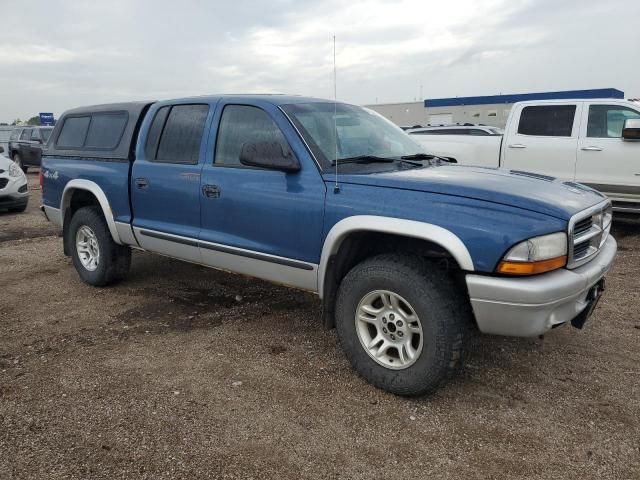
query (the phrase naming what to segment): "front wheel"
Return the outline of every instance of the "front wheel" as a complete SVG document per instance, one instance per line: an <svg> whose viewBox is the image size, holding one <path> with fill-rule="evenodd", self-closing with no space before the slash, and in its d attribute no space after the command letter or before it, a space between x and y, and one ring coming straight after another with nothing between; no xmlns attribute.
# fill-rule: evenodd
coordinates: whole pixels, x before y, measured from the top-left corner
<svg viewBox="0 0 640 480"><path fill-rule="evenodd" d="M130 248L116 244L112 237L101 211L98 207L82 207L74 214L70 222L66 240L71 252L72 260L75 268L83 281L94 286L104 286L124 278L130 269L131 253Z"/></svg>
<svg viewBox="0 0 640 480"><path fill-rule="evenodd" d="M470 320L465 297L458 293L449 275L421 257L409 255L389 254L371 258L353 268L343 280L338 292L336 308L336 320L338 336L345 353L355 370L373 385L395 394L411 396L433 392L454 374L462 362L464 337Z"/></svg>

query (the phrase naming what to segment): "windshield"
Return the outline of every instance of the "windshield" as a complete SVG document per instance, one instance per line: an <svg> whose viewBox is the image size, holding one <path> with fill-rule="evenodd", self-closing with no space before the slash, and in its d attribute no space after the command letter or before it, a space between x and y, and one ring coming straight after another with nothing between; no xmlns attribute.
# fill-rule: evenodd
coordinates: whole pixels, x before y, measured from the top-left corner
<svg viewBox="0 0 640 480"><path fill-rule="evenodd" d="M409 155L414 155L424 152L424 148L398 127L377 113L361 107L338 103L319 102L314 103L283 105L282 108L288 115L302 135L320 164L323 170L332 170L331 162L336 159L341 160L352 159L356 157L369 156L385 158L397 158Z"/></svg>
<svg viewBox="0 0 640 480"><path fill-rule="evenodd" d="M43 143L47 143L48 140L52 131L52 129L41 129L41 132Z"/></svg>

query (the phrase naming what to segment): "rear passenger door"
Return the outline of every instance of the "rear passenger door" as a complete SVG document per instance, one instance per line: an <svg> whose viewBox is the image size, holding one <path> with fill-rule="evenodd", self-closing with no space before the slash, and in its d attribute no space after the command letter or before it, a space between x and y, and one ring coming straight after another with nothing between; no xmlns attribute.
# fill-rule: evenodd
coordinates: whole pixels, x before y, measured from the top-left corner
<svg viewBox="0 0 640 480"><path fill-rule="evenodd" d="M502 145L502 159L501 166L514 170L527 171L548 175L564 179L573 180L575 175L576 153L580 120L581 106L580 102L569 102L558 104L528 105L520 105L515 108L513 114L518 121L509 125L509 129L506 133Z"/></svg>
<svg viewBox="0 0 640 480"><path fill-rule="evenodd" d="M146 132L146 142L143 149L138 148L138 155L133 165L130 186L134 219L133 224L134 232L139 243L143 248L177 258L200 263L200 255L197 243L200 227L200 176L206 144L205 130L211 107L207 104L181 104L163 105L147 114L153 119Z"/></svg>

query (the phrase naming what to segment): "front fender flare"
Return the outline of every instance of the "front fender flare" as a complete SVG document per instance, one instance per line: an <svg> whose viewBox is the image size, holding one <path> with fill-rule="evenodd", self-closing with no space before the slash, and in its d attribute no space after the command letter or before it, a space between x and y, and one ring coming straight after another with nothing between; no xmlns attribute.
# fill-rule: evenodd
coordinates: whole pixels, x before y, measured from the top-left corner
<svg viewBox="0 0 640 480"><path fill-rule="evenodd" d="M325 278L329 261L332 255L336 254L342 242L350 233L362 231L380 232L422 239L438 244L451 254L464 271L474 271L473 261L468 250L460 238L450 231L437 225L411 220L389 217L366 215L359 215L345 218L334 225L327 235L323 246L318 273L318 291L320 298L323 298Z"/></svg>
<svg viewBox="0 0 640 480"><path fill-rule="evenodd" d="M72 195L75 190L84 190L93 194L97 199L102 211L113 239L118 244L122 244L116 226L111 207L105 194L99 185L92 181L84 179L75 179L68 182L65 187L62 196L60 208L62 223L64 225L66 213L70 205Z"/></svg>

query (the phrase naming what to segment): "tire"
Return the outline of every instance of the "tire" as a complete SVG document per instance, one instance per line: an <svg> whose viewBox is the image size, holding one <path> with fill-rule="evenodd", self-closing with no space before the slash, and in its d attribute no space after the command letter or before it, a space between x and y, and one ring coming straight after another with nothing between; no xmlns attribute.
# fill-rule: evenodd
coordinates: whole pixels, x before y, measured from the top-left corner
<svg viewBox="0 0 640 480"><path fill-rule="evenodd" d="M131 251L129 247L121 246L114 242L100 207L83 207L76 211L70 222L66 240L69 248L74 266L80 277L86 283L97 287L105 286L125 278L129 271L131 259ZM82 240L82 246L78 243Z"/></svg>
<svg viewBox="0 0 640 480"><path fill-rule="evenodd" d="M21 213L25 211L27 207L28 204L26 202L25 204L17 207L12 207L8 209L10 211L8 212L17 213Z"/></svg>
<svg viewBox="0 0 640 480"><path fill-rule="evenodd" d="M467 299L457 288L447 272L440 270L433 264L418 256L398 254L385 254L368 259L353 268L342 281L337 294L336 323L339 340L346 355L355 370L371 384L386 391L403 396L416 396L434 392L456 373L463 364L464 342L471 320ZM372 337L371 344L380 336L391 346L381 358L374 360L374 355L379 348L367 349L365 345ZM381 314L362 313L361 306L368 311L380 308ZM367 323L356 319L364 315L368 317ZM383 296L380 292L390 292L385 303ZM391 325L394 321L395 338L391 331ZM402 341L406 342L399 348L393 347ZM391 294L396 296L395 306ZM398 336L404 332L403 339Z"/></svg>

